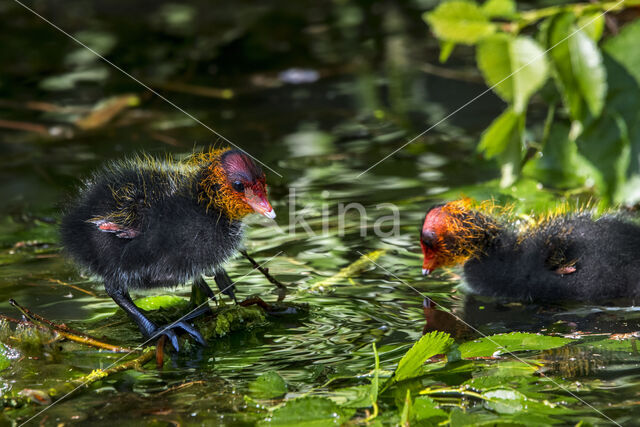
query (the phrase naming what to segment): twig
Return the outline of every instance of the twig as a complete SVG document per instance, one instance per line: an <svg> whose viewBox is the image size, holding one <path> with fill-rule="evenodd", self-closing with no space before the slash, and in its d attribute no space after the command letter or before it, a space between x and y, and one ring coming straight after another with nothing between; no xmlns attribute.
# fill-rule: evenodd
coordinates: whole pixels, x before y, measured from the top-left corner
<svg viewBox="0 0 640 427"><path fill-rule="evenodd" d="M160 370L163 366L164 362L164 345L167 339L167 335L163 335L158 339L156 347L156 368Z"/></svg>
<svg viewBox="0 0 640 427"><path fill-rule="evenodd" d="M198 96L221 99L230 99L234 97L234 92L230 89L222 89L177 82L165 82L153 85L165 90L180 92Z"/></svg>
<svg viewBox="0 0 640 427"><path fill-rule="evenodd" d="M4 320L13 323L21 324L22 323L30 323L32 322L27 322L21 321L17 319L12 318L8 316L0 314L0 320Z"/></svg>
<svg viewBox="0 0 640 427"><path fill-rule="evenodd" d="M70 284L57 279L53 279L49 278L48 281L54 283L70 287L76 290L87 294L96 297L96 294L92 292L79 287L75 285Z"/></svg>
<svg viewBox="0 0 640 427"><path fill-rule="evenodd" d="M259 264L245 251L241 249L240 253L251 263L253 267L259 271L273 284L277 287L282 290L287 290L287 286L283 284L276 279L269 273L269 269L263 267Z"/></svg>
<svg viewBox="0 0 640 427"><path fill-rule="evenodd" d="M449 79L458 80L473 83L483 83L484 81L483 77L477 73L463 71L442 67L427 63L423 63L419 68L425 73Z"/></svg>
<svg viewBox="0 0 640 427"><path fill-rule="evenodd" d="M16 121L6 120L0 120L0 128L29 131L30 132L34 132L44 136L49 136L49 132L47 127L43 125L34 123Z"/></svg>
<svg viewBox="0 0 640 427"><path fill-rule="evenodd" d="M206 384L206 382L202 380L195 380L197 381L192 381L185 383L183 383L173 387L171 387L156 394L157 395L162 395L170 392L175 391L192 386L198 384Z"/></svg>
<svg viewBox="0 0 640 427"><path fill-rule="evenodd" d="M385 254L387 250L375 250L362 256L351 264L343 268L334 275L330 277L312 284L312 285L305 289L306 292L325 292L331 289L336 284L347 281L353 276L357 275L370 265L371 262L375 262L378 258Z"/></svg>
<svg viewBox="0 0 640 427"><path fill-rule="evenodd" d="M81 332L75 331L64 325L59 325L43 317L38 315L19 305L14 299L10 299L9 303L18 309L27 318L34 323L45 327L59 334L64 338L72 341L115 352L132 352L132 350L125 347L109 344L98 340Z"/></svg>

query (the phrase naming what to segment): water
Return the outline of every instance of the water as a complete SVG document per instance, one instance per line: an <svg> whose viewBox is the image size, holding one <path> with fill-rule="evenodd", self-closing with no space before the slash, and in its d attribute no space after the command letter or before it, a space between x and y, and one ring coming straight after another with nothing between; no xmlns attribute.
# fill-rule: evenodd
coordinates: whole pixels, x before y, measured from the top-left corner
<svg viewBox="0 0 640 427"><path fill-rule="evenodd" d="M117 418L126 424L145 422L248 424L259 418L243 398L248 383L265 371L277 370L288 383L291 397L312 389L334 375L355 375L372 369L371 343L376 341L384 368L391 369L409 346L422 335L422 294L429 296L487 334L514 331L611 334L639 331L640 316L635 308L511 305L465 297L455 276L442 273L423 279L416 231L429 204L463 194L480 198L519 199L527 206L543 206L555 198L529 184L499 192L493 184L477 184L496 178L496 170L476 156L473 147L480 133L504 106L490 93L361 176L363 172L484 89L471 74L467 82L420 71L423 63L437 64L437 45L420 19L423 3L339 2L307 7L278 2L247 2L235 8L195 1L183 6L166 2L147 11L142 5L65 5L65 13L43 1L33 6L58 25L109 55L110 59L269 166L268 181L279 228L254 217L245 245L260 262L276 256L267 266L279 279L294 285L287 301L309 303L309 315L271 321L267 326L222 337L203 351L177 356L160 371L130 372L112 377L52 407L39 418L46 423L88 422L102 426ZM4 24L0 118L31 124L32 131L0 129L0 314L18 316L7 302L9 298L56 322L81 321L115 309L99 281L83 276L60 254L55 225L78 181L104 162L136 152L183 155L196 148L225 143L196 122L93 56L18 5L7 3L0 8ZM631 403L637 391L640 355L627 353L601 354L586 349L576 358L587 360L588 369L567 375L597 386L581 397L602 409L614 404L610 416L629 417L638 412ZM29 360L21 370L0 371L6 388L43 388L68 376L68 368L80 375L117 359L89 350L60 356L49 363ZM84 131L72 124L102 99L129 93L137 94L139 105L124 110L104 125ZM389 251L354 277L340 281L329 295L295 291L330 276L375 248ZM397 236L382 238L371 233L376 219L389 214L379 203L398 205L401 225ZM254 272L237 284L239 299L256 294L269 301L276 298L271 285ZM367 210L365 229L354 210L346 217L344 230L337 229L340 204L361 203ZM292 68L313 70L319 79L293 85L278 78ZM288 228L291 215L303 208L312 233ZM239 257L227 268L232 278L243 277L251 267ZM462 46L454 66L468 70L474 59ZM548 354L549 366L564 375L562 354ZM133 346L140 338L132 328L122 342ZM36 414L32 407L14 412L8 419ZM185 82L199 88L175 90L175 82ZM328 232L323 233L322 210L328 211ZM188 286L166 292L189 296ZM202 87L231 90L226 92L203 92ZM72 283L96 296L58 283ZM598 416L584 407L585 416ZM189 387L170 389L186 382Z"/></svg>

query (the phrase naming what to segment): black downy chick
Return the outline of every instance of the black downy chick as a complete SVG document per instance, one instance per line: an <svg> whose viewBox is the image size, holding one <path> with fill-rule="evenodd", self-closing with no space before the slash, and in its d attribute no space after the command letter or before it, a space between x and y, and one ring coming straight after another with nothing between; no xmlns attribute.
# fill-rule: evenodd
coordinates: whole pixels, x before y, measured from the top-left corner
<svg viewBox="0 0 640 427"><path fill-rule="evenodd" d="M62 219L61 238L67 253L84 268L103 279L106 291L137 325L146 339L166 334L177 352L178 342L175 330L181 328L204 346L204 340L198 330L189 324L187 319L162 327L157 326L143 315L129 296L129 290L176 286L191 280L211 298L214 294L200 275L214 273L216 283L222 292L235 298L231 281L222 266L240 247L243 235L242 218L253 211L274 219L275 214L267 198L265 175L257 164L245 153L239 150L221 149L192 155L187 161L157 160L147 156L116 162L98 171L86 182Z"/></svg>
<svg viewBox="0 0 640 427"><path fill-rule="evenodd" d="M464 277L472 291L478 294L514 300L550 302L568 300L598 303L619 298L633 299L640 295L640 226L618 216L606 215L596 219L588 212L554 215L524 230L499 221L480 208L474 209L468 200L460 200L433 207L427 212L421 231L420 240L424 256L423 275L437 268L464 264Z"/></svg>

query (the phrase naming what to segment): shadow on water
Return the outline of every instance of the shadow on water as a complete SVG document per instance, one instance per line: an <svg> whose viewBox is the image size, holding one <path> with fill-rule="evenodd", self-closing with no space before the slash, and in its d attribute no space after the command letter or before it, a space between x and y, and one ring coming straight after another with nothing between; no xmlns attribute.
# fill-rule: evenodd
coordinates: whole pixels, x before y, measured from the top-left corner
<svg viewBox="0 0 640 427"><path fill-rule="evenodd" d="M485 334L519 331L594 334L626 333L640 330L636 307L541 306L500 303L450 292L460 281L446 276L421 278L417 229L426 207L442 198L466 194L481 198L491 197L496 187L475 184L496 177L492 167L476 158L474 148L479 133L503 109L502 103L490 93L362 176L362 172L484 89L473 77L463 81L425 72L421 64L437 62L438 44L429 37L419 15L431 2L393 3L364 1L301 5L277 1L230 3L195 1L146 5L95 1L84 4L67 4L63 10L50 1L33 3L40 12L257 157L283 176L267 173L279 229L254 219L246 241L249 251L264 260L283 251L268 267L281 279L301 287L330 276L359 257L358 253L382 248L390 251L378 261L384 269L371 265L358 276L341 282L327 296L292 292L290 301L309 303L312 311L305 317L278 319L253 330L229 334L204 349L176 357L160 371L128 372L47 411L47 423L70 420L102 425L116 418L132 423L139 421L253 423L256 411L242 399L248 382L267 371L278 370L295 396L337 375L355 375L372 369L371 342L377 342L383 366L391 367L423 332L422 296L426 294ZM83 276L64 259L57 242L56 223L73 188L99 164L139 151L180 156L196 148L224 142L10 1L0 7L0 16L6 27L0 39L3 47L0 148L0 314L17 315L6 302L11 297L46 317L63 323L112 314L115 305L97 280ZM585 347L581 353L544 355L560 373L599 379L627 393L637 384L637 352L621 360ZM113 360L89 351L43 364L31 360L18 372L0 373L10 387L41 388L62 371L82 372ZM397 237L380 238L370 232L373 220L389 213L376 207L383 202L400 206L401 229ZM102 123L99 117L89 128L78 125L110 97L133 93L135 100ZM255 295L274 300L273 288L260 276L252 273L237 285L240 298ZM356 214L346 216L344 231L337 230L339 203L362 202L369 216L364 227ZM287 229L292 215L303 208L311 231ZM242 277L251 266L237 258L228 270L232 277ZM134 327L124 327L122 341L134 345L140 337ZM587 367L570 372L561 365L576 355ZM596 401L620 401L606 392L591 391ZM527 189L524 198L553 199ZM470 56L454 65L463 71L473 60ZM322 233L322 212L329 211L327 232ZM188 297L189 287L178 287L174 293ZM282 74L294 68L313 72ZM186 381L190 387L171 389Z"/></svg>

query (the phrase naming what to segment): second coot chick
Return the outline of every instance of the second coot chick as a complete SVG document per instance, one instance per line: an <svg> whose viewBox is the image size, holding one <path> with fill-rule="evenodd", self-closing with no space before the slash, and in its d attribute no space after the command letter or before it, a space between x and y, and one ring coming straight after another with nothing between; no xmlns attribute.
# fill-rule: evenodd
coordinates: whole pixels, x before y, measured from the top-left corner
<svg viewBox="0 0 640 427"><path fill-rule="evenodd" d="M569 300L597 303L618 298L634 298L640 295L640 226L618 216L606 215L596 219L588 212L552 215L524 229L497 219L485 208L475 207L466 199L435 206L428 211L421 229L420 238L424 258L422 274L427 274L436 268L464 264L464 276L471 290L478 294L522 301L554 301Z"/></svg>
<svg viewBox="0 0 640 427"><path fill-rule="evenodd" d="M242 218L253 211L275 219L275 214L267 198L265 175L257 164L245 153L239 150L221 149L193 155L184 161L159 160L146 156L113 163L99 171L85 183L78 196L68 209L62 220L61 231L62 244L69 255L90 272L103 278L106 291L121 308L133 319L146 338L165 334L178 351L178 343L175 329L180 328L204 345L203 336L185 320L163 327L155 326L135 305L129 295L129 290L176 286L191 280L212 298L213 294L201 274L215 274L215 280L221 291L233 297L233 285L221 265L239 249L243 234Z"/></svg>

